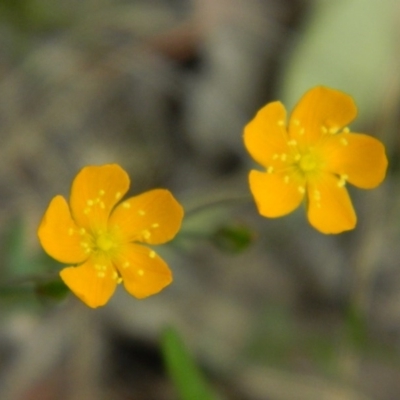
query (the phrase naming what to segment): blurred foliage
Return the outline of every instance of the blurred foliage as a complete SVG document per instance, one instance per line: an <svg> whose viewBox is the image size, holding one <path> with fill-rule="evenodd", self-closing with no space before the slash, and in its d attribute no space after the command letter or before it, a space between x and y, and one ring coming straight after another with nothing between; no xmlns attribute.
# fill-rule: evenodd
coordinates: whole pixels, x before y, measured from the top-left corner
<svg viewBox="0 0 400 400"><path fill-rule="evenodd" d="M354 97L359 110L360 120L373 119L381 110L382 98L390 83L390 72L394 73L393 66L396 55L395 42L389 29L394 29L396 16L395 9L398 5L396 0L352 0L341 1L319 0L313 2L313 8L310 16L304 23L304 30L301 34L293 52L286 64L287 68L283 75L283 101L291 110L302 94L312 87L320 84L344 91Z"/></svg>
<svg viewBox="0 0 400 400"><path fill-rule="evenodd" d="M40 304L49 304L49 302L56 302L65 298L69 291L58 276L59 264L42 251L32 255L28 248L24 226L24 221L18 217L9 221L6 230L2 233L1 260L0 293L0 302L16 305L35 307Z"/></svg>
<svg viewBox="0 0 400 400"><path fill-rule="evenodd" d="M0 22L9 24L21 32L27 33L36 33L63 28L70 20L70 11L74 8L62 6L62 2L48 0L0 0Z"/></svg>
<svg viewBox="0 0 400 400"><path fill-rule="evenodd" d="M255 241L256 235L249 227L243 224L232 223L219 227L213 234L210 239L211 241L216 247L225 252L234 254L239 253L245 250Z"/></svg>
<svg viewBox="0 0 400 400"><path fill-rule="evenodd" d="M216 396L210 388L198 366L186 347L182 339L174 328L167 328L162 335L162 349L167 370L177 390L180 400L217 400Z"/></svg>

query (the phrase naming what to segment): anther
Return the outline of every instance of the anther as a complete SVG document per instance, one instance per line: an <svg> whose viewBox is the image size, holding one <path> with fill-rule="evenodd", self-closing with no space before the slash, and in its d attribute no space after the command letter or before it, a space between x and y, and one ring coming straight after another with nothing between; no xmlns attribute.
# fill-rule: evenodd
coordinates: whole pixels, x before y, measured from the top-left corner
<svg viewBox="0 0 400 400"><path fill-rule="evenodd" d="M347 146L348 144L348 140L344 138L342 138L341 137L340 142L343 146Z"/></svg>
<svg viewBox="0 0 400 400"><path fill-rule="evenodd" d="M289 147L290 146L295 146L297 145L297 141L294 139L290 140L288 142Z"/></svg>
<svg viewBox="0 0 400 400"><path fill-rule="evenodd" d="M351 130L347 127L343 128L343 130L344 133L349 133L350 131Z"/></svg>
<svg viewBox="0 0 400 400"><path fill-rule="evenodd" d="M313 196L316 201L319 201L321 199L321 195L320 191L316 190L314 190L314 196Z"/></svg>
<svg viewBox="0 0 400 400"><path fill-rule="evenodd" d="M150 251L149 256L151 258L155 258L156 254L155 251Z"/></svg>
<svg viewBox="0 0 400 400"><path fill-rule="evenodd" d="M122 267L125 269L129 267L130 265L131 264L127 261L123 263Z"/></svg>
<svg viewBox="0 0 400 400"><path fill-rule="evenodd" d="M138 212L138 213L140 216L144 216L146 214L144 210L139 209Z"/></svg>
<svg viewBox="0 0 400 400"><path fill-rule="evenodd" d="M68 231L68 235L71 236L74 234L74 229L73 228L69 228Z"/></svg>
<svg viewBox="0 0 400 400"><path fill-rule="evenodd" d="M325 126L321 126L321 129L322 133L326 134L327 132L328 134L328 130Z"/></svg>
<svg viewBox="0 0 400 400"><path fill-rule="evenodd" d="M279 154L275 153L274 155L273 153L272 160L277 160L279 158Z"/></svg>
<svg viewBox="0 0 400 400"><path fill-rule="evenodd" d="M129 209L131 206L129 202L125 201L125 203L124 201L122 205L125 209Z"/></svg>
<svg viewBox="0 0 400 400"><path fill-rule="evenodd" d="M302 127L299 131L300 136L301 135L304 135L305 131L304 127L303 129Z"/></svg>
<svg viewBox="0 0 400 400"><path fill-rule="evenodd" d="M296 119L294 119L293 122L294 125L299 126L300 125L300 121Z"/></svg>
<svg viewBox="0 0 400 400"><path fill-rule="evenodd" d="M101 271L97 273L97 276L100 278L104 278L106 274L103 272Z"/></svg>
<svg viewBox="0 0 400 400"><path fill-rule="evenodd" d="M278 126L284 126L285 124L284 120L280 120L277 122Z"/></svg>
<svg viewBox="0 0 400 400"><path fill-rule="evenodd" d="M151 234L149 230L143 230L142 233L143 238L147 240L148 239L151 237Z"/></svg>
<svg viewBox="0 0 400 400"><path fill-rule="evenodd" d="M89 199L88 201L87 199L87 204L90 208L91 205L92 207L94 203L93 200Z"/></svg>
<svg viewBox="0 0 400 400"><path fill-rule="evenodd" d="M150 226L153 228L158 228L159 227L159 223L154 223Z"/></svg>
<svg viewBox="0 0 400 400"><path fill-rule="evenodd" d="M267 173L271 173L270 174L274 171L274 167L270 166L267 168Z"/></svg>
<svg viewBox="0 0 400 400"><path fill-rule="evenodd" d="M141 269L140 268L137 272L139 276L143 276L144 275L144 271Z"/></svg>
<svg viewBox="0 0 400 400"><path fill-rule="evenodd" d="M344 187L346 183L347 178L348 180L348 175L344 174L340 175L340 180L338 182L338 186L340 187Z"/></svg>
<svg viewBox="0 0 400 400"><path fill-rule="evenodd" d="M290 178L288 177L290 176L286 175L284 177L284 181L286 184L289 183Z"/></svg>
<svg viewBox="0 0 400 400"><path fill-rule="evenodd" d="M306 193L305 192L305 188L303 186L299 186L298 189L298 191L302 194Z"/></svg>
<svg viewBox="0 0 400 400"><path fill-rule="evenodd" d="M115 195L115 197L117 200L122 196L121 192L117 192Z"/></svg>
<svg viewBox="0 0 400 400"><path fill-rule="evenodd" d="M105 192L105 191L101 189L99 192L99 196L104 196Z"/></svg>
<svg viewBox="0 0 400 400"><path fill-rule="evenodd" d="M287 157L287 154L283 153L282 153L280 157L282 161L286 161Z"/></svg>

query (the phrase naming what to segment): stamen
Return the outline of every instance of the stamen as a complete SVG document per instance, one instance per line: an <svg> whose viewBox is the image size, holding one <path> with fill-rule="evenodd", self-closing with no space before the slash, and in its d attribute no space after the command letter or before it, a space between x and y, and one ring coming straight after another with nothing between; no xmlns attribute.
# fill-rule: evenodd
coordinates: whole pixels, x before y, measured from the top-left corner
<svg viewBox="0 0 400 400"><path fill-rule="evenodd" d="M344 174L340 175L340 180L338 182L338 186L340 187L344 187L346 183L347 178L348 180L348 175Z"/></svg>
<svg viewBox="0 0 400 400"><path fill-rule="evenodd" d="M299 161L301 158L301 154L299 153L297 153L294 158L295 161Z"/></svg>
<svg viewBox="0 0 400 400"><path fill-rule="evenodd" d="M320 191L316 190L314 190L314 192L313 196L316 201L322 200L321 199L321 195Z"/></svg>
<svg viewBox="0 0 400 400"><path fill-rule="evenodd" d="M138 212L139 215L141 216L145 216L146 214L147 213L143 210L139 209Z"/></svg>
<svg viewBox="0 0 400 400"><path fill-rule="evenodd" d="M351 130L347 127L343 128L343 130L344 133L349 133L350 131Z"/></svg>
<svg viewBox="0 0 400 400"><path fill-rule="evenodd" d="M338 132L338 127L330 127L328 131L329 131L330 134L334 134Z"/></svg>
<svg viewBox="0 0 400 400"><path fill-rule="evenodd" d="M86 208L85 208L83 212L84 212L85 215L88 215L90 213L91 209L88 207Z"/></svg>
<svg viewBox="0 0 400 400"><path fill-rule="evenodd" d="M149 230L143 230L142 233L143 238L147 240L148 239L151 237L151 234Z"/></svg>
<svg viewBox="0 0 400 400"><path fill-rule="evenodd" d="M158 228L159 226L159 224L158 223L154 223L150 226L153 228Z"/></svg>
<svg viewBox="0 0 400 400"><path fill-rule="evenodd" d="M286 184L289 183L290 178L288 177L290 176L286 175L284 177L284 181Z"/></svg>
<svg viewBox="0 0 400 400"><path fill-rule="evenodd" d="M301 194L304 194L305 192L305 187L301 186L300 187L299 185L298 190Z"/></svg>
<svg viewBox="0 0 400 400"><path fill-rule="evenodd" d="M280 120L277 122L278 126L284 126L285 125L285 121L284 120Z"/></svg>
<svg viewBox="0 0 400 400"><path fill-rule="evenodd" d="M321 126L321 129L322 133L327 134L328 132L328 131L327 127L323 126Z"/></svg>
<svg viewBox="0 0 400 400"><path fill-rule="evenodd" d="M125 201L125 203L124 201L122 205L125 209L129 209L131 206L129 202L128 201Z"/></svg>
<svg viewBox="0 0 400 400"><path fill-rule="evenodd" d="M143 276L144 275L144 271L141 269L140 268L137 272L139 276Z"/></svg>
<svg viewBox="0 0 400 400"><path fill-rule="evenodd" d="M294 139L290 140L288 142L289 147L290 146L295 146L297 145L297 141Z"/></svg>
<svg viewBox="0 0 400 400"><path fill-rule="evenodd" d="M302 127L299 131L300 136L301 135L304 135L305 131L304 127L303 129Z"/></svg>
<svg viewBox="0 0 400 400"><path fill-rule="evenodd" d="M105 192L102 188L99 192L99 196L104 196Z"/></svg>
<svg viewBox="0 0 400 400"><path fill-rule="evenodd" d="M342 138L341 137L340 142L343 146L347 146L348 144L348 140L344 138Z"/></svg>
<svg viewBox="0 0 400 400"><path fill-rule="evenodd" d="M120 276L117 280L117 284L121 284L123 282L123 278L121 277Z"/></svg>
<svg viewBox="0 0 400 400"><path fill-rule="evenodd" d="M300 121L296 119L294 119L293 122L294 125L299 126L300 125Z"/></svg>
<svg viewBox="0 0 400 400"><path fill-rule="evenodd" d="M87 204L89 207L93 206L94 202L93 200L89 199L88 201L87 199Z"/></svg>
<svg viewBox="0 0 400 400"><path fill-rule="evenodd" d="M122 267L125 269L129 267L130 265L131 264L127 261L124 263L123 263Z"/></svg>
<svg viewBox="0 0 400 400"><path fill-rule="evenodd" d="M279 154L275 153L274 155L273 153L272 160L277 160L279 158Z"/></svg>
<svg viewBox="0 0 400 400"><path fill-rule="evenodd" d="M155 258L156 256L156 255L155 251L150 251L149 256L151 258Z"/></svg>
<svg viewBox="0 0 400 400"><path fill-rule="evenodd" d="M80 235L84 235L86 232L85 228L80 228L79 233Z"/></svg>
<svg viewBox="0 0 400 400"><path fill-rule="evenodd" d="M287 157L287 154L283 153L282 153L280 157L282 161L286 161Z"/></svg>
<svg viewBox="0 0 400 400"><path fill-rule="evenodd" d="M97 276L100 278L104 278L106 274L103 272L101 271L97 273Z"/></svg>
<svg viewBox="0 0 400 400"><path fill-rule="evenodd" d="M115 197L117 200L122 196L121 192L117 192L115 195Z"/></svg>
<svg viewBox="0 0 400 400"><path fill-rule="evenodd" d="M68 231L68 235L71 236L74 234L74 229L73 228L69 228Z"/></svg>
<svg viewBox="0 0 400 400"><path fill-rule="evenodd" d="M267 173L271 174L274 170L274 167L270 166L267 168Z"/></svg>

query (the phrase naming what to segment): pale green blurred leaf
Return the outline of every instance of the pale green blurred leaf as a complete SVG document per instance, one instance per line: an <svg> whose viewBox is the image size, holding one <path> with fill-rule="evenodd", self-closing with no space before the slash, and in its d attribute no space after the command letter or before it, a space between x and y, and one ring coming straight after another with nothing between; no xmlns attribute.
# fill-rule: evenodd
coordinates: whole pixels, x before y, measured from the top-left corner
<svg viewBox="0 0 400 400"><path fill-rule="evenodd" d="M323 85L344 91L352 96L355 100L359 110L359 121L372 118L379 112L382 99L390 84L390 74L397 73L394 69L396 53L396 20L399 9L399 3L395 0L317 0L312 3L313 7L310 18L304 23L304 30L298 38L291 56L287 59L282 81L282 94L283 100L290 111L307 90L317 85Z"/></svg>

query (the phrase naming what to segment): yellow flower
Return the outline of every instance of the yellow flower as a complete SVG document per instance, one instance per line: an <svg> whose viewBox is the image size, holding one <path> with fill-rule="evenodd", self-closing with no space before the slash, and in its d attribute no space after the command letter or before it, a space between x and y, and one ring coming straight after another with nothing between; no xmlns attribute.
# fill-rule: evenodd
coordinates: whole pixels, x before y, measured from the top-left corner
<svg viewBox="0 0 400 400"><path fill-rule="evenodd" d="M384 146L376 139L363 134L353 133L345 126L356 117L357 110L352 98L344 93L326 87L318 86L308 91L294 109L287 125L285 107L278 101L269 103L260 110L252 121L245 127L244 136L245 146L255 161L265 168L264 172L252 170L249 175L250 188L261 215L272 218L285 215L297 208L304 198L306 199L308 219L311 225L323 233L338 233L355 228L356 216L349 196L345 186L347 182L364 189L374 188L382 182L385 176L387 163Z"/></svg>
<svg viewBox="0 0 400 400"><path fill-rule="evenodd" d="M117 164L101 166L89 166L82 169L73 181L69 207L64 197L58 195L51 201L38 229L38 236L43 247L48 254L62 263L76 265L67 267L61 270L60 275L67 286L87 305L94 308L105 304L115 291L117 284L123 282L125 289L136 298L143 298L158 292L172 282L172 274L165 262L151 249L138 243L154 245L164 243L172 239L180 228L183 216L183 209L168 190L157 189L120 201L129 188L130 181L126 172Z"/></svg>

